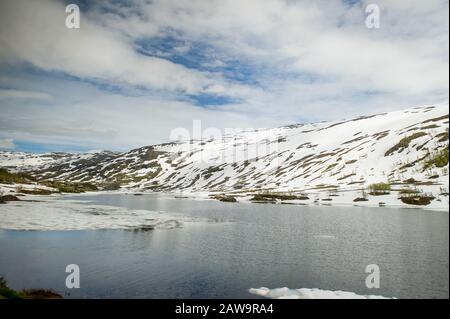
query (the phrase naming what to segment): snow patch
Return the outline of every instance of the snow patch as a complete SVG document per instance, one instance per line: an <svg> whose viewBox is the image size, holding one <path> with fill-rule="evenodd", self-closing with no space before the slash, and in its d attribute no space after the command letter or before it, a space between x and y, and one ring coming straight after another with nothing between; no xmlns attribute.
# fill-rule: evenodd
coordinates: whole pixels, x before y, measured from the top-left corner
<svg viewBox="0 0 450 319"><path fill-rule="evenodd" d="M263 287L258 289L253 288L249 289L250 293L264 297L274 299L396 299L394 298L389 298L381 296L373 295L359 295L353 292L324 290L315 288L310 289L306 288L297 289L281 288L271 289Z"/></svg>
<svg viewBox="0 0 450 319"><path fill-rule="evenodd" d="M60 230L64 231L73 230L119 229L132 230L172 229L181 227L185 224L199 222L208 222L207 220L190 218L185 216L174 214L143 210L132 210L125 208L109 206L86 204L74 201L60 200L47 200L42 202L30 201L11 202L0 206L0 229L15 230L24 230L43 231Z"/></svg>

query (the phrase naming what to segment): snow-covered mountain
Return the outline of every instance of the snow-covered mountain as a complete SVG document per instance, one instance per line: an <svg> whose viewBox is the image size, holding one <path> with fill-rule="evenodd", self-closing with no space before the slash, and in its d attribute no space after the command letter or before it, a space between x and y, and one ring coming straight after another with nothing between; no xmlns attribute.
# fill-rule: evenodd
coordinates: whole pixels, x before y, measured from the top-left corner
<svg viewBox="0 0 450 319"><path fill-rule="evenodd" d="M448 104L410 109L334 122L295 125L265 130L242 132L217 138L211 138L144 147L123 153L99 152L83 154L54 153L41 155L24 153L0 152L0 166L32 173L41 179L59 180L94 183L100 186L114 184L123 188L142 191L146 190L200 192L239 192L257 190L288 191L329 190L337 191L362 188L374 183L384 182L392 184L401 184L407 181L420 185L435 185L448 189L448 164L438 162L439 156L448 151L448 131L449 125Z"/></svg>

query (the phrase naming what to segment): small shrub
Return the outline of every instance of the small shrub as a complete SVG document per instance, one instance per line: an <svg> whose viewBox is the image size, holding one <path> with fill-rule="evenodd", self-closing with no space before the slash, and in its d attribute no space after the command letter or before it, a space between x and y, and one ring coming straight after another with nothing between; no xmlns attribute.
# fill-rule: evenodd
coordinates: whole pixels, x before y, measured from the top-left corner
<svg viewBox="0 0 450 319"><path fill-rule="evenodd" d="M433 167L442 168L447 166L449 162L449 149L448 144L445 148L433 154L431 154L429 159L425 161L424 170L428 169Z"/></svg>
<svg viewBox="0 0 450 319"><path fill-rule="evenodd" d="M20 297L19 293L9 288L6 281L3 277L0 277L0 299L20 299Z"/></svg>
<svg viewBox="0 0 450 319"><path fill-rule="evenodd" d="M369 185L369 189L370 193L369 194L373 196L387 195L390 194L391 189L391 185L387 183L375 183L377 184L373 184Z"/></svg>

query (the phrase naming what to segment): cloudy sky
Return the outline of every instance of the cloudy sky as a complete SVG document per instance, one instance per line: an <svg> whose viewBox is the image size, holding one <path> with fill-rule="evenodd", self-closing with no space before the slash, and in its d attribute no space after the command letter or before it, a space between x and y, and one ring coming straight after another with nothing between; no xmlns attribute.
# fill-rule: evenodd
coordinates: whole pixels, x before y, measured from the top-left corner
<svg viewBox="0 0 450 319"><path fill-rule="evenodd" d="M376 1L340 0L297 1L293 0L137 0L111 1L0 0L0 149L35 151L86 151L96 149L122 150L168 141L172 129L179 127L192 128L192 120L202 120L203 127L264 128L296 123L343 119L354 116L448 101L449 51L449 31L448 0L384 0ZM68 3L77 3L81 11L81 29L68 29L65 25L66 15L65 8ZM376 3L380 9L380 29L367 29L365 8L370 3Z"/></svg>

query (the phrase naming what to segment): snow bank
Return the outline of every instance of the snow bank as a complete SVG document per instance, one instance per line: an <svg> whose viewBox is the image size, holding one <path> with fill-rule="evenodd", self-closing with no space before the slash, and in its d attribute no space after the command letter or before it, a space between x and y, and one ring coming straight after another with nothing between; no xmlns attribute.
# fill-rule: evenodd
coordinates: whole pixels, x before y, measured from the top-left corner
<svg viewBox="0 0 450 319"><path fill-rule="evenodd" d="M323 290L315 288L309 289L310 288L295 289L283 288L271 289L263 287L257 289L253 288L249 289L250 293L261 296L274 299L392 299L381 296L373 295L359 295L352 292Z"/></svg>

